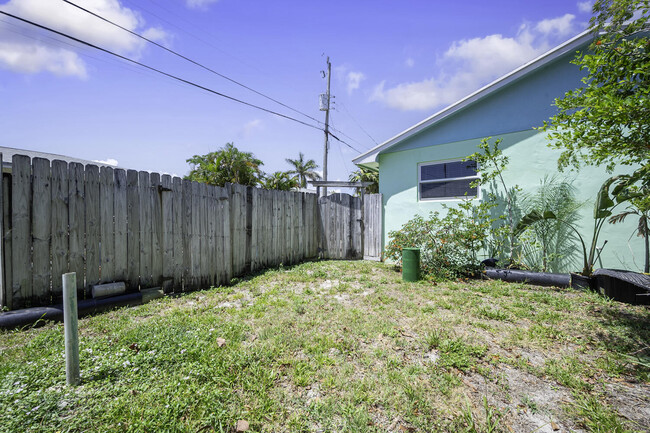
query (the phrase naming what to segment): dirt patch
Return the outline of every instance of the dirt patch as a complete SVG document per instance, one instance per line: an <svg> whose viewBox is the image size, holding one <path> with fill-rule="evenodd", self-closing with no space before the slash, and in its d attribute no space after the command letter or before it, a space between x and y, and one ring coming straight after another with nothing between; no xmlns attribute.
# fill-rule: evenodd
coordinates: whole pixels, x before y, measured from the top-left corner
<svg viewBox="0 0 650 433"><path fill-rule="evenodd" d="M480 401L483 397L487 398L488 404L499 409L504 417L504 423L510 427L514 432L529 432L552 433L560 431L569 432L584 432L571 419L564 415L563 406L573 401L569 392L555 383L535 376L524 371L501 365L493 370L495 380L489 380L478 374L471 374L466 377L465 382L473 395L475 401Z"/></svg>
<svg viewBox="0 0 650 433"><path fill-rule="evenodd" d="M650 385L639 383L631 383L626 381L622 381L617 383L610 383L605 386L608 403L616 408L619 415L629 420L634 424L636 428L640 428L645 432L650 432Z"/></svg>

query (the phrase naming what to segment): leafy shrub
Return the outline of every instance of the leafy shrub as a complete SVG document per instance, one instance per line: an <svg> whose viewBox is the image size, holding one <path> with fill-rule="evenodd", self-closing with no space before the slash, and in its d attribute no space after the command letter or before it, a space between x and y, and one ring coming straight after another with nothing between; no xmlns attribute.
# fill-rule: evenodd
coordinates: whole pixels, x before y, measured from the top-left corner
<svg viewBox="0 0 650 433"><path fill-rule="evenodd" d="M436 211L431 213L427 219L418 215L403 225L400 230L389 232L389 242L385 250L386 257L401 267L402 248L420 248L421 271L435 279L447 279L470 275L476 272L479 267L479 252L484 250L488 244L492 225L494 221L489 215L489 211L494 205L488 202L475 204L472 200L465 200L456 207L445 207L446 213L443 217Z"/></svg>

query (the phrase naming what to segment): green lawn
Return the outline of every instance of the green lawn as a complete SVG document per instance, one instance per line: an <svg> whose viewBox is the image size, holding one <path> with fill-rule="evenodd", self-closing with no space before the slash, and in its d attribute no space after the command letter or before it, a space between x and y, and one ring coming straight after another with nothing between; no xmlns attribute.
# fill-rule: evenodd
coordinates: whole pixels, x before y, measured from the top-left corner
<svg viewBox="0 0 650 433"><path fill-rule="evenodd" d="M234 432L237 420L247 420L251 431L280 432L515 432L589 431L600 432L650 431L650 310L609 301L591 293L489 281L402 283L400 273L379 262L312 262L265 272L228 287L219 287L79 320L82 386L65 387L63 324L49 324L40 328L0 333L0 431L20 432L29 431Z"/></svg>

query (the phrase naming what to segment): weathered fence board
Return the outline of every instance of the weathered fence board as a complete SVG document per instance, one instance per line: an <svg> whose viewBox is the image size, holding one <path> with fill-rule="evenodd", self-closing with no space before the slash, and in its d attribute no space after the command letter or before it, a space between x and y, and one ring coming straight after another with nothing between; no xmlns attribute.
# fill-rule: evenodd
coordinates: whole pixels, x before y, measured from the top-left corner
<svg viewBox="0 0 650 433"><path fill-rule="evenodd" d="M364 258L378 260L381 258L382 244L382 194L373 194L364 196L364 235L363 239L364 245Z"/></svg>
<svg viewBox="0 0 650 433"><path fill-rule="evenodd" d="M192 271L192 186L192 182L186 179L182 181L182 216L183 236L182 240L183 260L183 286L185 290L189 290L193 288L191 279Z"/></svg>
<svg viewBox="0 0 650 433"><path fill-rule="evenodd" d="M7 304L7 296L5 290L7 286L4 279L5 269L4 234L4 204L6 197L4 187L4 175L1 165L0 167L0 307L1 307ZM0 151L0 164L3 160L2 154Z"/></svg>
<svg viewBox="0 0 650 433"><path fill-rule="evenodd" d="M78 297L83 300L85 283L85 193L84 166L79 163L69 163L68 168L69 178L68 199L69 215L68 213L69 235L69 272L75 272L77 276L77 287Z"/></svg>
<svg viewBox="0 0 650 433"><path fill-rule="evenodd" d="M140 199L139 203L140 209L140 288L148 288L153 286L152 265L152 257L153 253L152 248L153 224L151 209L152 201L151 194L150 173L141 170L138 174L138 191Z"/></svg>
<svg viewBox="0 0 650 433"><path fill-rule="evenodd" d="M203 183L199 183L199 226L198 230L199 234L199 251L201 251L199 259L199 287L209 287L210 282L208 277L209 257L210 259L209 246L208 221L207 204L207 184Z"/></svg>
<svg viewBox="0 0 650 433"><path fill-rule="evenodd" d="M139 173L135 170L127 170L127 183L126 187L127 201L127 282L130 291L135 291L138 289L140 280L140 260L141 256L140 239L140 192L138 183L139 179Z"/></svg>
<svg viewBox="0 0 650 433"><path fill-rule="evenodd" d="M114 281L125 281L128 273L128 265L127 258L128 242L127 235L128 231L127 190L127 174L125 170L121 169L114 169L114 246Z"/></svg>
<svg viewBox="0 0 650 433"><path fill-rule="evenodd" d="M11 178L3 173L2 176L2 195L3 199L2 206L2 234L4 251L3 256L3 269L4 273L3 280L3 288L4 296L2 305L10 309L13 308L12 272L12 251L11 208Z"/></svg>
<svg viewBox="0 0 650 433"><path fill-rule="evenodd" d="M151 267L152 277L152 285L158 287L162 286L163 268L163 251L162 218L161 191L160 174L151 172L150 177L151 216L152 226L152 263Z"/></svg>
<svg viewBox="0 0 650 433"><path fill-rule="evenodd" d="M62 298L62 275L68 272L68 254L69 250L68 233L68 221L69 217L68 206L68 193L69 189L68 172L68 165L65 161L57 160L53 160L51 169L52 189L52 242L51 246L52 262L52 295L55 302Z"/></svg>
<svg viewBox="0 0 650 433"><path fill-rule="evenodd" d="M100 225L101 221L100 216L100 190L99 167L95 165L87 165L85 169L85 196L84 200L86 212L86 223L85 227L86 239L86 274L85 289L100 282Z"/></svg>
<svg viewBox="0 0 650 433"><path fill-rule="evenodd" d="M51 173L49 160L41 158L32 159L33 175L32 224L32 272L33 304L38 305L49 304L51 300L51 272L50 253L52 220L51 181Z"/></svg>
<svg viewBox="0 0 650 433"><path fill-rule="evenodd" d="M173 202L172 179L170 175L163 175L161 178L161 200L162 218L161 222L162 226L162 286L165 293L170 293L173 289L174 259L173 228Z"/></svg>
<svg viewBox="0 0 650 433"><path fill-rule="evenodd" d="M319 255L335 259L355 259L363 256L378 257L381 253L381 196L351 197L345 194L336 194L320 199L314 194L260 189L233 184L217 187L156 173L53 161L16 155L10 172L3 175L0 187L0 305L12 309L33 305L44 305L60 300L62 289L60 276L68 271L77 272L78 296L83 299L89 286L100 282L125 281L130 292L161 285L166 293L206 288L212 285L227 284L235 277L270 266L294 264Z"/></svg>
<svg viewBox="0 0 650 433"><path fill-rule="evenodd" d="M110 167L103 166L100 170L100 186L99 190L100 196L100 260L101 264L100 273L101 276L100 281L106 283L114 281L115 267L115 246L114 223L114 170Z"/></svg>
<svg viewBox="0 0 650 433"><path fill-rule="evenodd" d="M13 155L12 186L12 254L12 295L14 308L21 308L31 304L32 299L31 251L31 225L30 227L32 197L31 192L31 169L30 160L27 156Z"/></svg>
<svg viewBox="0 0 650 433"><path fill-rule="evenodd" d="M179 177L172 178L172 193L173 219L172 223L173 237L173 279L172 286L175 291L182 289L183 261L183 252L182 248L183 244L183 231L182 218L183 210L182 181Z"/></svg>

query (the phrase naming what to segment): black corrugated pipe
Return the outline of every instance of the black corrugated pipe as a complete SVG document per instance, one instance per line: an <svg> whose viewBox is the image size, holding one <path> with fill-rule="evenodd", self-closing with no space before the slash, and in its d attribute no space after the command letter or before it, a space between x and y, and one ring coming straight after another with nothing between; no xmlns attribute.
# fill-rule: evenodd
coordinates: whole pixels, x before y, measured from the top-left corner
<svg viewBox="0 0 650 433"><path fill-rule="evenodd" d="M487 277L493 279L498 279L509 282L519 282L542 286L570 287L571 281L570 274L548 273L517 270L487 268L484 272Z"/></svg>
<svg viewBox="0 0 650 433"><path fill-rule="evenodd" d="M158 289L148 289L143 291L117 296L98 299L91 299L83 300L78 302L78 314L80 317L116 308L127 306L133 306L145 303L152 299L163 296L162 291ZM13 329L35 324L40 321L63 321L63 308L62 304L45 307L36 307L0 313L0 329Z"/></svg>

